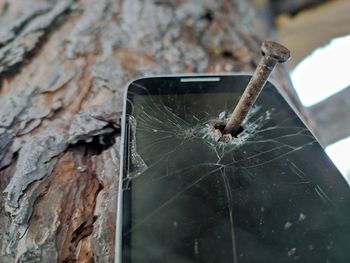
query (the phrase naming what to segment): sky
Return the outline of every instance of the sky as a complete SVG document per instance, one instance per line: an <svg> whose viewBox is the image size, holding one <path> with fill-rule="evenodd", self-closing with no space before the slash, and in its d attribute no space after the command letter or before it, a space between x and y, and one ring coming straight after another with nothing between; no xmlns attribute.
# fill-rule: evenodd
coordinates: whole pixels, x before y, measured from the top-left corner
<svg viewBox="0 0 350 263"><path fill-rule="evenodd" d="M298 95L302 103L305 107L310 107L324 100L342 90L346 88L350 88L350 35L333 39L329 44L316 50L297 65L295 69L291 73L291 79ZM350 133L348 137L343 139L333 144L329 145L325 148L326 152L350 184Z"/></svg>

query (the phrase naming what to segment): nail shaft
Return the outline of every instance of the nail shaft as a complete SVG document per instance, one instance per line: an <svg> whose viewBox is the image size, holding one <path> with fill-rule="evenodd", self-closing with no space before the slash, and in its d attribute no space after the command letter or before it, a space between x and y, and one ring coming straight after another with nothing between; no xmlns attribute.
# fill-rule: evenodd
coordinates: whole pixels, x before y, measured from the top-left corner
<svg viewBox="0 0 350 263"><path fill-rule="evenodd" d="M269 76L275 67L277 63L282 63L288 60L290 56L290 53L288 49L277 43L270 41L264 41L262 45L262 51L263 55L256 69L243 94L233 112L231 115L229 120L224 129L223 134L234 134L241 126L249 111L256 101L260 93L267 81Z"/></svg>

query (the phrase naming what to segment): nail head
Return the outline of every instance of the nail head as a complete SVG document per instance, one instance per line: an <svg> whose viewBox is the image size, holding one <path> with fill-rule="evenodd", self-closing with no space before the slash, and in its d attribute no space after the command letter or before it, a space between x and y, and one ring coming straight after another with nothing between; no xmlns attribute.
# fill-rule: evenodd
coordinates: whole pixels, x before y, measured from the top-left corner
<svg viewBox="0 0 350 263"><path fill-rule="evenodd" d="M264 41L261 48L263 55L265 55L271 57L275 59L280 63L286 62L290 57L290 53L289 49L278 43L271 41Z"/></svg>

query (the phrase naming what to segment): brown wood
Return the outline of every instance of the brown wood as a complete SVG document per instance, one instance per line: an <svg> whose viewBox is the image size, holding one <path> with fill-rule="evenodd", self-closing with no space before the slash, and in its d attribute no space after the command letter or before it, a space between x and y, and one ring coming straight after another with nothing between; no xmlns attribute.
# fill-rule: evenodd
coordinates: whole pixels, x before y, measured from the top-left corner
<svg viewBox="0 0 350 263"><path fill-rule="evenodd" d="M350 133L350 115L349 111L350 107L350 87L348 87L341 91L319 103L307 109L309 115L315 129L315 134L319 140L322 145L326 147L326 146L348 137Z"/></svg>
<svg viewBox="0 0 350 263"><path fill-rule="evenodd" d="M146 75L198 72L249 72L254 69L260 56L260 43L268 38L269 22L254 4L244 0L171 1L163 0L146 1L136 0L86 0L82 1L66 0L53 1L45 0L0 0L0 69L1 79L0 102L0 189L1 193L0 228L0 262L112 262L114 257L115 224L119 167L120 119L124 86L132 79ZM279 68L276 77L283 94L293 94L286 72L283 68Z"/></svg>
<svg viewBox="0 0 350 263"><path fill-rule="evenodd" d="M331 0L287 0L289 1L281 0L271 0L273 4L273 8L275 13L279 14L280 13L287 13L291 15L296 15L300 12L306 9L310 9L326 2Z"/></svg>

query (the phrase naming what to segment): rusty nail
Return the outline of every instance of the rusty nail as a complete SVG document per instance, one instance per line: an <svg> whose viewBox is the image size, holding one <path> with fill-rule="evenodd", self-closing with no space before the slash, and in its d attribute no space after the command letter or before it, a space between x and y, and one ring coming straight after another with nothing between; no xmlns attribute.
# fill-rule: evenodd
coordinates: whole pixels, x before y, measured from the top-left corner
<svg viewBox="0 0 350 263"><path fill-rule="evenodd" d="M262 55L263 55L258 65L243 94L233 112L230 118L223 131L223 134L235 134L239 128L242 124L249 111L255 102L265 84L266 84L267 80L277 63L282 63L287 61L290 57L290 51L285 47L275 42L271 41L264 41L261 47Z"/></svg>

